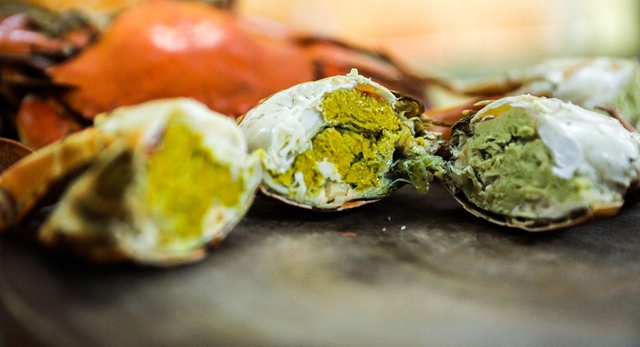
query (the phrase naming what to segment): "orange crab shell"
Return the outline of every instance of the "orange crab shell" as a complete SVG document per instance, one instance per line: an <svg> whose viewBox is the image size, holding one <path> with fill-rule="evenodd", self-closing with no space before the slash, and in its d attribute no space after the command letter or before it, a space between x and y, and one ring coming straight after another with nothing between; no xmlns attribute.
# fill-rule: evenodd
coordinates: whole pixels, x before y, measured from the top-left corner
<svg viewBox="0 0 640 347"><path fill-rule="evenodd" d="M416 76L406 67L384 54L336 40L319 37L297 35L278 23L263 21L199 2L186 1L156 0L138 4L119 14L105 30L99 39L75 57L47 70L54 84L72 87L62 96L63 103L90 120L97 114L121 106L167 97L189 97L205 103L210 109L234 117L242 115L262 99L279 91L300 83L349 72L353 68L390 88L415 96L428 106L426 87L429 81Z"/></svg>
<svg viewBox="0 0 640 347"><path fill-rule="evenodd" d="M7 169L17 162L28 155L34 152L34 150L20 142L13 140L8 138L0 137L0 173Z"/></svg>
<svg viewBox="0 0 640 347"><path fill-rule="evenodd" d="M98 41L73 59L50 68L48 72L55 83L74 87L66 95L66 103L90 120L97 114L124 105L131 105L152 99L181 96L191 97L204 103L210 108L224 114L236 116L245 112L264 97L301 81L312 79L312 62L305 58L300 59L298 48L290 42L272 38L244 26L242 21L231 14L206 4L193 2L150 1L134 7L118 16Z"/></svg>
<svg viewBox="0 0 640 347"><path fill-rule="evenodd" d="M55 146L49 146L28 155L4 171L0 177L0 232L12 225L19 223L35 209L57 184L62 182L88 166L95 158L96 154L103 150L107 145L113 141L112 137L106 136L94 128L88 128L65 139Z"/></svg>
<svg viewBox="0 0 640 347"><path fill-rule="evenodd" d="M30 94L23 100L20 108L15 120L19 140L26 145L36 148L41 148L62 138L71 133L79 131L85 127L68 114L69 113L51 99L42 99Z"/></svg>
<svg viewBox="0 0 640 347"><path fill-rule="evenodd" d="M240 220L252 203L261 175L258 154L247 152L243 136L234 121L212 111L202 104L186 98L175 98L155 101L132 107L119 109L110 114L103 114L95 126L73 134L22 159L0 175L0 232L21 223L39 206L61 196L56 206L36 233L38 241L46 246L65 249L93 261L104 262L121 262L126 261L155 266L168 266L197 261L205 255L210 245L220 242ZM215 175L220 170L226 170L225 175L237 185L231 194L237 194L237 200L212 197L208 194L200 194L208 210L202 213L200 223L184 223L177 227L163 227L167 223L174 223L176 215L187 213L183 205L168 209L150 204L146 192L153 190L176 195L187 195L185 202L200 193L198 188L185 191L194 176ZM187 170L181 165L167 166L168 160L175 164L175 156L184 156L185 151L191 153L184 160L203 157L210 163ZM179 186L153 183L173 174L187 173ZM159 172L155 178L148 176L152 161ZM210 191L214 194L220 191L216 187ZM184 142L184 134L191 137ZM165 201L159 197L161 207ZM180 145L180 150L170 149Z"/></svg>

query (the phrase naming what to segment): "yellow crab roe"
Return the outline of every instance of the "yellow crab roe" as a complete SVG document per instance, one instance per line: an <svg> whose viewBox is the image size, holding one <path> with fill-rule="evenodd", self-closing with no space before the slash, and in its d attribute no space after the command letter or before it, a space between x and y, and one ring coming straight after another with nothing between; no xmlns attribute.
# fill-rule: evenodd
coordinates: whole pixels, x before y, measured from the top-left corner
<svg viewBox="0 0 640 347"><path fill-rule="evenodd" d="M325 188L326 179L316 165L324 161L334 164L343 182L349 184L356 190L363 191L383 187L383 176L390 165L402 125L401 121L395 114L392 106L388 101L356 89L340 89L326 95L321 104L323 115L331 126L323 130L313 139L311 148L298 156L288 171L275 177L275 181L286 186L291 186L294 182L294 174L302 171L307 191L314 194Z"/></svg>
<svg viewBox="0 0 640 347"><path fill-rule="evenodd" d="M328 121L332 125L356 129L366 132L377 133L383 130L396 131L400 130L402 124L400 120L396 115L391 104L386 100L374 94L364 92L356 88L350 89L340 89L327 94L324 98L321 105L323 115Z"/></svg>
<svg viewBox="0 0 640 347"><path fill-rule="evenodd" d="M156 150L150 158L147 167L147 200L151 206L153 213L161 215L166 222L161 231L160 242L166 244L181 239L195 238L201 234L203 218L214 201L225 207L232 207L238 205L244 186L242 177L232 178L229 165L221 164L215 160L211 151L202 147L202 136L192 131L188 126L178 123L170 125L166 130L161 147Z"/></svg>

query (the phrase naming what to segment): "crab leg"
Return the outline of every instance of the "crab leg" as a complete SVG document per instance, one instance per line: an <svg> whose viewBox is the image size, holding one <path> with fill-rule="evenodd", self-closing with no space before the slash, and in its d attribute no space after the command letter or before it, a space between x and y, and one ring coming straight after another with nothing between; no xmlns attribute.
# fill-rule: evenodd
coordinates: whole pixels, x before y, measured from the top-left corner
<svg viewBox="0 0 640 347"><path fill-rule="evenodd" d="M498 96L494 97L487 97L472 100L459 105L449 107L445 107L428 110L420 115L420 118L423 123L430 131L434 131L442 133L445 140L448 139L451 133L451 127L458 121L467 115L471 112L477 111L486 106L486 101L495 100L499 98Z"/></svg>
<svg viewBox="0 0 640 347"><path fill-rule="evenodd" d="M72 133L79 131L87 126L86 122L82 124L71 116L69 111L64 108L63 106L51 99L37 97L36 95L29 95L23 99L19 110L15 118L15 125L18 135L19 141L37 149L57 141Z"/></svg>
<svg viewBox="0 0 640 347"><path fill-rule="evenodd" d="M32 53L40 53L51 54L63 50L63 43L61 40L49 39L43 34L32 31L27 29L29 20L26 14L20 13L5 18L0 21L0 49L3 55L7 55L26 56Z"/></svg>
<svg viewBox="0 0 640 347"><path fill-rule="evenodd" d="M34 152L33 149L25 145L20 142L7 138L0 138L0 173L4 171L15 163L21 159Z"/></svg>
<svg viewBox="0 0 640 347"><path fill-rule="evenodd" d="M72 174L76 174L88 166L100 152L112 142L113 138L94 128L89 128L83 131L75 133L59 142L43 148L24 158L9 168L0 175L0 232L11 226L21 222L51 191L51 187L68 179Z"/></svg>
<svg viewBox="0 0 640 347"><path fill-rule="evenodd" d="M618 120L623 126L626 129L631 132L637 133L638 132L636 128L623 116L617 108L611 105L599 105L595 108L606 112L614 118Z"/></svg>

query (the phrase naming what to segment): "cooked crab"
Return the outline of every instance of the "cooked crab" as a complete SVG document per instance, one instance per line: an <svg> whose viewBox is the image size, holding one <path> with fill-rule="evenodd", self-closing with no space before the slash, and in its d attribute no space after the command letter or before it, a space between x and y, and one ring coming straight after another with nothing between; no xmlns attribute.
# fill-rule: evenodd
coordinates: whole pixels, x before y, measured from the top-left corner
<svg viewBox="0 0 640 347"><path fill-rule="evenodd" d="M132 261L145 264L164 266L197 260L203 257L208 245L221 241L248 209L261 176L258 155L249 155L244 138L233 120L211 111L203 105L190 99L166 99L118 109L97 119L96 126L71 135L60 142L43 148L12 166L0 176L2 229L19 224L56 185L73 178L59 201L38 232L38 240L47 246L68 248L75 253L96 261Z"/></svg>
<svg viewBox="0 0 640 347"><path fill-rule="evenodd" d="M623 122L629 121L630 125L636 128L640 125L640 65L636 59L628 59L604 57L596 58L578 58L556 59L549 60L528 68L512 70L497 76L468 81L464 81L440 79L441 84L454 92L482 99L494 99L506 96L527 94L557 98L592 110L603 110L607 112L616 112L621 115ZM438 117L442 110L432 112L431 117ZM476 100L465 106L475 103Z"/></svg>
<svg viewBox="0 0 640 347"><path fill-rule="evenodd" d="M503 98L489 103L477 112L473 112L455 125L447 147L448 151L445 180L446 185L457 199L472 213L496 223L532 231L543 231L574 225L594 217L610 216L616 214L628 196L635 194L640 181L640 135L624 128L618 120L557 99L523 95Z"/></svg>
<svg viewBox="0 0 640 347"><path fill-rule="evenodd" d="M439 134L424 131L418 117L423 111L422 103L412 98L392 92L387 88L360 75L354 70L348 74L300 84L273 95L248 112L241 120L240 127L245 133L250 150L263 150L264 181L261 190L266 194L292 204L312 209L337 210L353 207L385 197L404 182L411 182L419 191L426 192L433 177L442 174L442 159L434 154L441 143Z"/></svg>
<svg viewBox="0 0 640 347"><path fill-rule="evenodd" d="M233 1L213 1L226 4L225 9L196 1L157 0L140 2L119 12L90 42L78 47L72 57L67 56L40 66L32 66L43 58L39 51L31 51L32 43L16 35L6 39L8 45L22 49L22 64L15 66L15 57L5 57L0 35L0 66L13 66L16 78L10 79L0 70L0 95L4 94L16 111L20 138L23 142L40 146L44 139L50 142L91 123L96 114L118 107L166 97L191 97L204 103L211 109L232 117L243 115L265 97L296 84L338 74L346 74L354 67L396 89L412 95L426 103L426 82L387 55L332 39L298 34L278 23L266 22L226 9ZM32 127L33 108L38 108L37 117L59 122L60 131L49 133L43 127ZM20 30L40 33L44 28L32 25ZM49 38L56 44L66 43L66 36ZM38 97L22 98L24 93L34 94ZM81 30L95 27L90 21ZM31 19L23 11L20 18ZM65 18L55 13L61 22ZM75 129L69 122L77 122ZM50 104L50 110L43 109Z"/></svg>
<svg viewBox="0 0 640 347"><path fill-rule="evenodd" d="M18 161L34 152L33 149L17 141L8 138L0 137L0 173L10 167Z"/></svg>

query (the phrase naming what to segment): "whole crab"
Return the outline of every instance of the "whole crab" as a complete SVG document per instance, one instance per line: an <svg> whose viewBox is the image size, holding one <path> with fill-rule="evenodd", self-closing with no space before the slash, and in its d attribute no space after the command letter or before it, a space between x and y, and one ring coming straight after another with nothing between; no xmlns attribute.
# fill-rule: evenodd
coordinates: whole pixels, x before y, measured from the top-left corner
<svg viewBox="0 0 640 347"><path fill-rule="evenodd" d="M73 30L47 34L41 25L35 25L28 11L14 11L14 15L6 15L2 23L9 25L17 16L27 22L15 24L11 30L32 30L40 33L44 43L56 42L58 48L47 54L31 49L33 43L27 38L0 36L0 64L10 61L14 78L3 78L1 87L7 102L15 107L17 116L8 123L16 125L21 140L36 147L55 141L65 134L90 125L95 115L117 107L165 97L190 97L202 102L215 111L234 117L243 114L265 97L296 84L338 74L347 74L353 67L391 88L412 95L428 105L425 87L428 82L417 76L387 55L328 38L298 35L278 24L255 20L235 12L227 6L223 9L202 2L159 0L141 2L117 13L103 29L88 20L76 21L81 24ZM4 55L1 48L8 45L24 49L21 54ZM61 14L40 10L51 15L55 23L69 21ZM69 32L82 33L84 40L69 40ZM56 126L36 127L32 125L46 122L57 125L58 130L46 133Z"/></svg>

